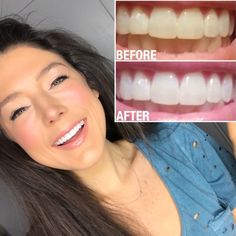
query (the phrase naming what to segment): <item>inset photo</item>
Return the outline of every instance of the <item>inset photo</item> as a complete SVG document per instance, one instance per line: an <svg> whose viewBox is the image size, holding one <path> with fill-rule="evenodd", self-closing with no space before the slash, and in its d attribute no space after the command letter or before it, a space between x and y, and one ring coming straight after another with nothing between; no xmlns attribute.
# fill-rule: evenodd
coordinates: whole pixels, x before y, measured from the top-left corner
<svg viewBox="0 0 236 236"><path fill-rule="evenodd" d="M236 60L235 20L236 1L140 1L116 1L116 59L119 61L126 60Z"/></svg>
<svg viewBox="0 0 236 236"><path fill-rule="evenodd" d="M151 121L155 122L162 121L236 121L236 76L235 74L236 62L145 62L116 62L116 122L131 121L139 122Z"/></svg>

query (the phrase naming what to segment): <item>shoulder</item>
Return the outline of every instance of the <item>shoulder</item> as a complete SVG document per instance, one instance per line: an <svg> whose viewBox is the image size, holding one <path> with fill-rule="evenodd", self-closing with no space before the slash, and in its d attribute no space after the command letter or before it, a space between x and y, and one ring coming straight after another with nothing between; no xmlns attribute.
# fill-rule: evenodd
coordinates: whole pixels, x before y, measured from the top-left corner
<svg viewBox="0 0 236 236"><path fill-rule="evenodd" d="M178 158L183 161L187 160L188 161L193 161L193 157L195 152L204 146L204 143L207 142L207 134L202 131L202 130L192 123L160 123L156 125L155 124L152 134L148 136L148 142L156 149L166 150L175 156L175 158Z"/></svg>

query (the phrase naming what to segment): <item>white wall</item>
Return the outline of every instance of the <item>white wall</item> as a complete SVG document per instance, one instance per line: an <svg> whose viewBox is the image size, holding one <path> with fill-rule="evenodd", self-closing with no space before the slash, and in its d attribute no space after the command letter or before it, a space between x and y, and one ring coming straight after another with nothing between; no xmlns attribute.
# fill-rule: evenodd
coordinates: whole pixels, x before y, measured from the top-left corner
<svg viewBox="0 0 236 236"><path fill-rule="evenodd" d="M114 31L113 27L114 23L114 16L113 1L111 0L0 0L1 12L1 16L5 16L11 14L18 14L21 16L25 17L29 14L29 23L38 28L49 29L58 27L70 30L84 38L98 49L101 54L113 60L114 42Z"/></svg>

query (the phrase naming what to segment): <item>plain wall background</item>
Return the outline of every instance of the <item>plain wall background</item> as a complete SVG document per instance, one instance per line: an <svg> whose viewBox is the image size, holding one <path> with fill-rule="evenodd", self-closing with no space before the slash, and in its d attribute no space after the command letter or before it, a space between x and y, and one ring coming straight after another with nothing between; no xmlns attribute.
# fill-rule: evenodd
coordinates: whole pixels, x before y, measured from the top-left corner
<svg viewBox="0 0 236 236"><path fill-rule="evenodd" d="M85 39L97 48L101 54L113 60L114 36L114 16L113 0L0 0L1 12L1 16L4 16L14 14L18 14L23 17L28 17L28 23L37 28L49 29L54 28L63 28L72 31Z"/></svg>

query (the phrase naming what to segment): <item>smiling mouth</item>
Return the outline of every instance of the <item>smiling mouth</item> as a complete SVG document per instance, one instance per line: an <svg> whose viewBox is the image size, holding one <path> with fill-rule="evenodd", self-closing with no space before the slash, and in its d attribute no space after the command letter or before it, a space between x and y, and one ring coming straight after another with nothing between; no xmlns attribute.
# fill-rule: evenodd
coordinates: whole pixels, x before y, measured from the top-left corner
<svg viewBox="0 0 236 236"><path fill-rule="evenodd" d="M81 139L81 134L83 133L86 120L84 119L83 119L79 122L78 122L71 128L59 138L58 138L56 142L54 142L53 146L60 147L71 147L80 143L81 143L81 140L79 142L78 139Z"/></svg>
<svg viewBox="0 0 236 236"><path fill-rule="evenodd" d="M235 38L235 12L231 9L214 8L210 6L202 4L201 8L193 5L193 4L187 7L183 6L174 7L173 4L167 2L165 5L158 3L128 3L130 2L122 3L117 4L116 27L118 47L136 50L157 50L157 52L171 54L194 53L214 53L223 48L223 49L233 45L233 42ZM234 48L234 52L236 55L236 51Z"/></svg>
<svg viewBox="0 0 236 236"><path fill-rule="evenodd" d="M221 115L220 110L228 107L235 110L236 88L236 77L234 69L235 64L230 64L231 68L225 69L222 62L221 68L215 69L216 65L213 63L204 67L204 63L162 63L117 63L116 90L117 105L118 110L143 110L148 111L153 114L153 119L157 121L160 119L168 120L173 119L177 120L181 119L185 120L189 119L204 120L210 119L217 120L236 120L235 113L232 118L232 111L224 111ZM191 113L191 117L187 116Z"/></svg>

